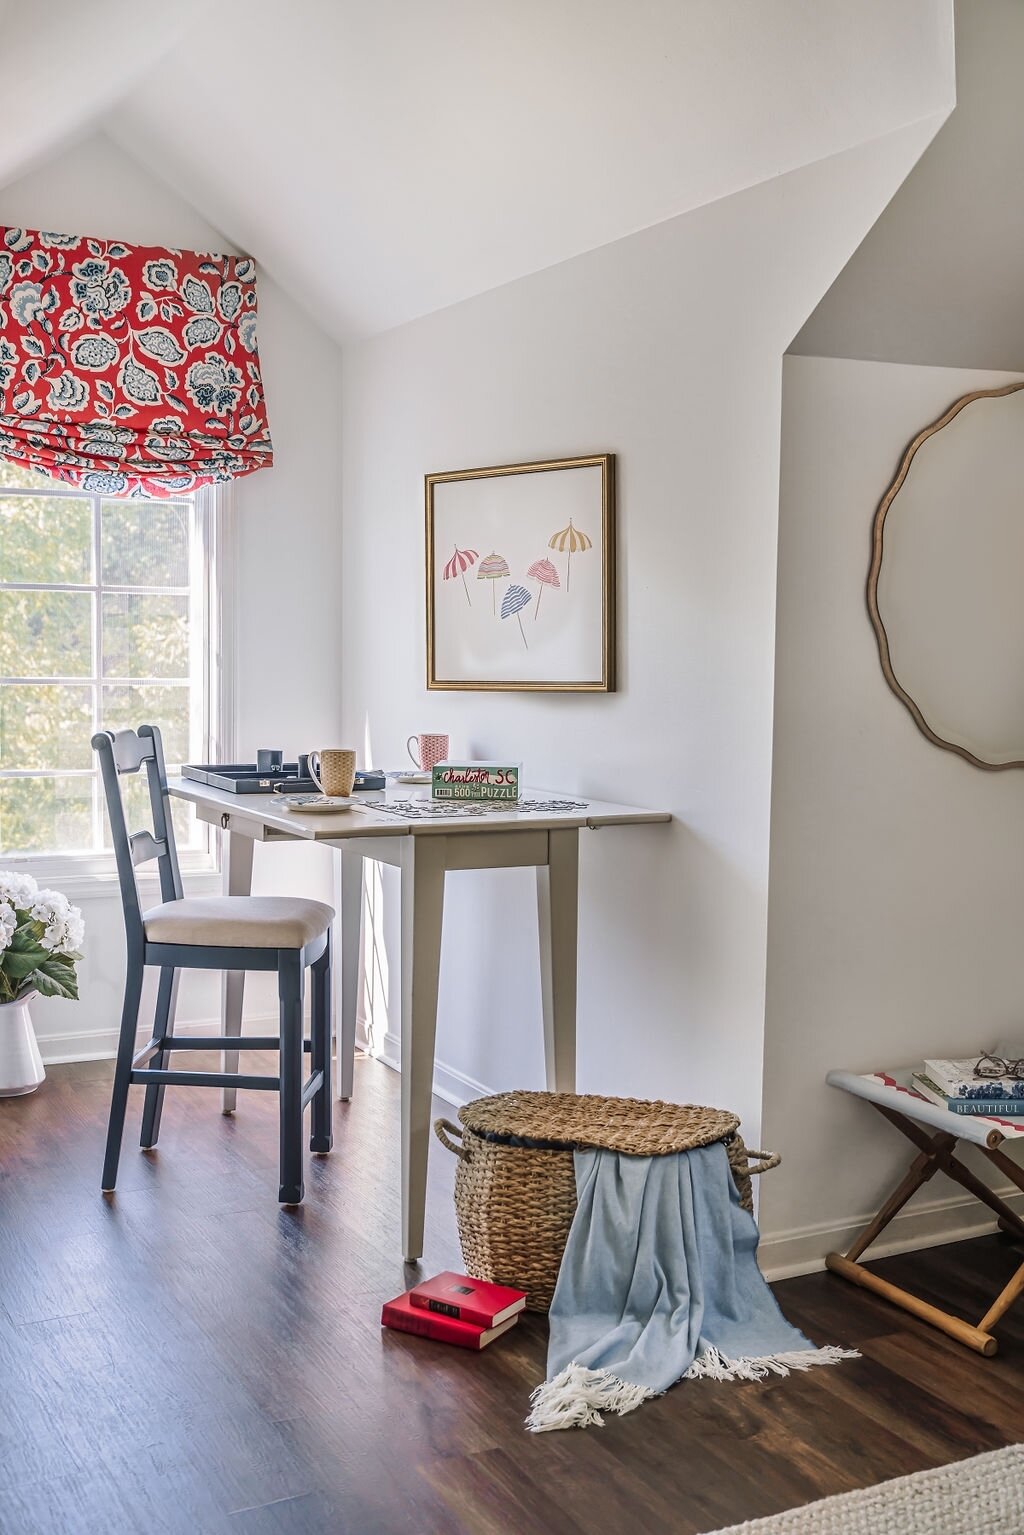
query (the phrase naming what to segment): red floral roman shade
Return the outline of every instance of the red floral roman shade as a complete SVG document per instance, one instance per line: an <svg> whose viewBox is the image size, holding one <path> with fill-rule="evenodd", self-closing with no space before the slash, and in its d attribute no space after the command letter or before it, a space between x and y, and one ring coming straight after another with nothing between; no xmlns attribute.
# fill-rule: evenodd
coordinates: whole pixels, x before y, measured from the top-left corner
<svg viewBox="0 0 1024 1535"><path fill-rule="evenodd" d="M0 230L0 457L104 495L166 496L240 476L271 464L273 456L257 352L255 266L249 259L8 228Z"/></svg>

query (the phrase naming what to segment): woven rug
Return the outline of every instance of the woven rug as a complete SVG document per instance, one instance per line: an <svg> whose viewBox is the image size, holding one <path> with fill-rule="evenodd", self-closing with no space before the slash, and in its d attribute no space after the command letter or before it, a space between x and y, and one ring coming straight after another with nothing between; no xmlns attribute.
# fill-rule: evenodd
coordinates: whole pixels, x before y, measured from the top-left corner
<svg viewBox="0 0 1024 1535"><path fill-rule="evenodd" d="M1024 1530L1024 1445L1017 1445L886 1482L869 1488L835 1496L796 1509L715 1531L711 1535L1020 1535Z"/></svg>

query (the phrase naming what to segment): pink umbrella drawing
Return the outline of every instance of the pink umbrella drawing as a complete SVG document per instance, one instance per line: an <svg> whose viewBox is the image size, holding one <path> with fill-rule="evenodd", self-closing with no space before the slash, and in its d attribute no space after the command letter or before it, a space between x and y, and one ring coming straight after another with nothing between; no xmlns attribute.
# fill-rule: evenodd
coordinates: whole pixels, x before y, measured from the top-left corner
<svg viewBox="0 0 1024 1535"><path fill-rule="evenodd" d="M454 554L444 567L443 579L447 581L461 576L469 605L471 606L471 599L465 577L465 571L473 566L479 557L477 551L469 549L460 550L456 544L454 548Z"/></svg>
<svg viewBox="0 0 1024 1535"><path fill-rule="evenodd" d="M507 561L502 557L493 552L481 562L477 574L477 579L484 579L492 582L509 576L509 567ZM492 583L492 612L496 612L495 588Z"/></svg>
<svg viewBox="0 0 1024 1535"><path fill-rule="evenodd" d="M504 595L501 612L502 620L512 615L516 615L525 648L529 649L528 644L519 611L526 606L533 598L525 587L515 584L511 584Z"/></svg>
<svg viewBox="0 0 1024 1535"><path fill-rule="evenodd" d="M573 553L587 550L593 547L589 536L575 528L571 518L568 526L554 534L549 541L549 548L568 553L567 565L566 592L569 591L571 572L571 560Z"/></svg>
<svg viewBox="0 0 1024 1535"><path fill-rule="evenodd" d="M527 571L527 577L534 579L539 583L539 587L535 612L535 622L539 612L544 586L559 587L560 581L556 567L550 560L544 558L534 562Z"/></svg>

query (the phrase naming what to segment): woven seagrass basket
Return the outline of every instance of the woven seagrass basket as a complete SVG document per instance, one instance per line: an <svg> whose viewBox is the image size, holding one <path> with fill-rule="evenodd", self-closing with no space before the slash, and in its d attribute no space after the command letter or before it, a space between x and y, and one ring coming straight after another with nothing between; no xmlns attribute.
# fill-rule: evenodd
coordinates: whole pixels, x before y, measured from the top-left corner
<svg viewBox="0 0 1024 1535"><path fill-rule="evenodd" d="M455 1182L455 1200L463 1258L469 1275L526 1291L528 1310L548 1311L577 1201L572 1150L594 1146L641 1156L671 1154L723 1140L743 1207L752 1211L751 1176L778 1165L779 1157L747 1150L738 1132L739 1119L731 1113L707 1107L599 1096L536 1092L513 1092L479 1099L460 1108L461 1127L441 1118L433 1126L438 1139L459 1158Z"/></svg>

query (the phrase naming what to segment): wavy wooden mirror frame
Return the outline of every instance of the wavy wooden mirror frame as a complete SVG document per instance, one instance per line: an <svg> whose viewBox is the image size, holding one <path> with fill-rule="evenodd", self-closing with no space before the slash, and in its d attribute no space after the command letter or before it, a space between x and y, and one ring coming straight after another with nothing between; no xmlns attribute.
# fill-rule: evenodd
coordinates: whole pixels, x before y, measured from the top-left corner
<svg viewBox="0 0 1024 1535"><path fill-rule="evenodd" d="M896 475L882 499L875 514L872 532L872 552L866 591L868 611L877 641L882 670L889 687L910 713L921 733L934 745L958 755L975 767L988 771L999 771L1024 768L1024 758L995 763L979 757L967 748L940 736L931 728L918 704L901 684L893 669L887 632L878 605L878 583L882 565L885 523L890 509L905 481L917 452L928 439L943 429L968 405L981 399L1002 397L1024 389L1024 380L993 389L972 391L956 400L942 416L921 431L907 447Z"/></svg>

